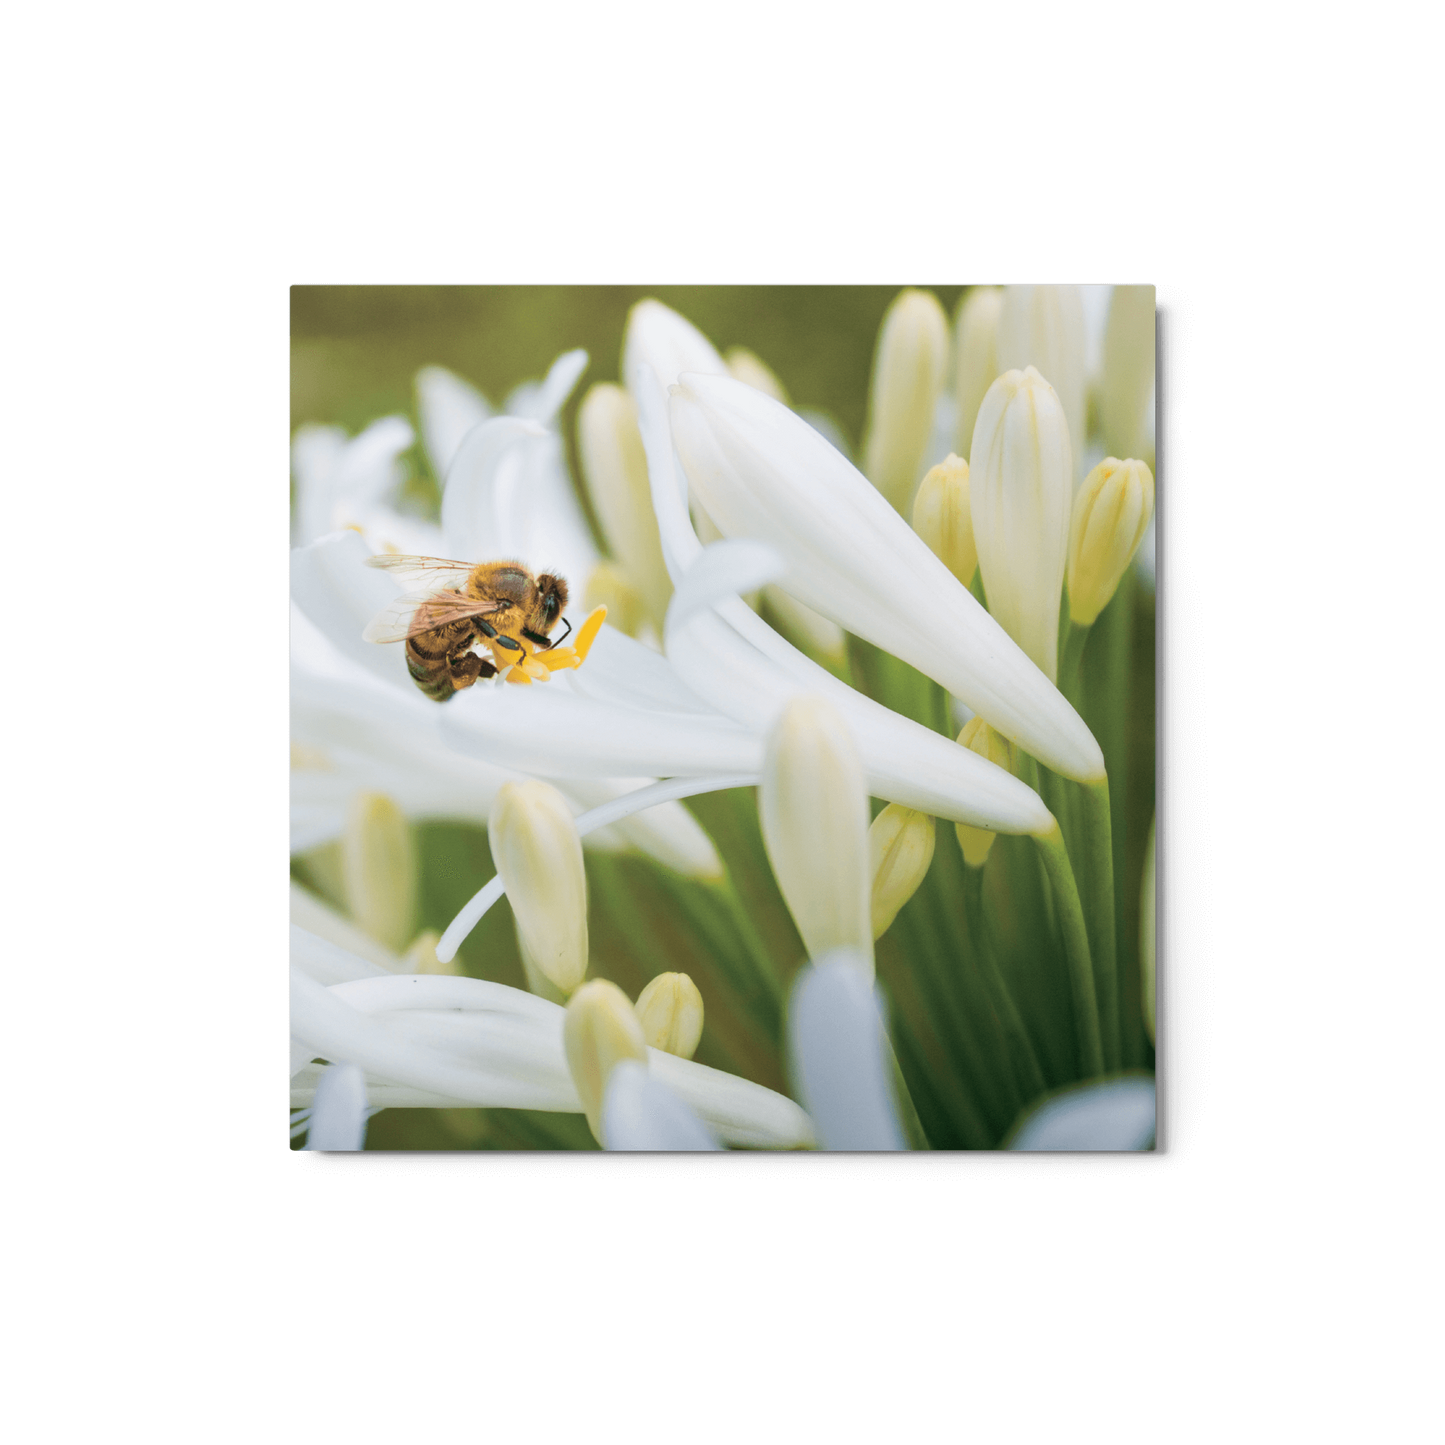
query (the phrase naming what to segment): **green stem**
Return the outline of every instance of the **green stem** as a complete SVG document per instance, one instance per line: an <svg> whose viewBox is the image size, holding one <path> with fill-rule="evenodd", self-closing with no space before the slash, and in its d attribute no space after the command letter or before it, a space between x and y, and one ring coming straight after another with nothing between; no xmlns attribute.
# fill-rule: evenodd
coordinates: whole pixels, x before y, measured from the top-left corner
<svg viewBox="0 0 1445 1445"><path fill-rule="evenodd" d="M1086 921L1098 987L1104 1050L1110 1068L1120 1067L1120 1024L1114 890L1113 848L1108 776L1078 786L1083 805L1080 818L1084 868Z"/></svg>
<svg viewBox="0 0 1445 1445"><path fill-rule="evenodd" d="M891 1043L885 1035L884 1042L891 1068L893 1093L901 1127L910 1150L927 1150L931 1148L915 1107Z"/></svg>
<svg viewBox="0 0 1445 1445"><path fill-rule="evenodd" d="M1080 625L1071 621L1062 647L1059 671L1059 689L1077 709L1080 699L1080 682L1083 651L1093 624Z"/></svg>
<svg viewBox="0 0 1445 1445"><path fill-rule="evenodd" d="M1086 925L1076 883L1060 828L1056 821L1048 833L1032 835L1051 883L1064 940L1073 997L1080 1058L1084 1078L1098 1077L1104 1073L1104 1067L1098 1007Z"/></svg>
<svg viewBox="0 0 1445 1445"><path fill-rule="evenodd" d="M1020 1090L1026 1105L1047 1092L1047 1086L1039 1061L1016 1003L987 941L983 918L982 869L964 865L964 897L965 921L972 953L994 992L1000 1020L1009 1043L1012 1059L1021 1075Z"/></svg>
<svg viewBox="0 0 1445 1445"><path fill-rule="evenodd" d="M1017 752L1017 776L1042 797L1044 792L1044 786L1040 775L1041 771L1035 759L1021 748ZM1052 890L1041 886L1040 890L1049 931L1053 932L1057 926L1056 907Z"/></svg>

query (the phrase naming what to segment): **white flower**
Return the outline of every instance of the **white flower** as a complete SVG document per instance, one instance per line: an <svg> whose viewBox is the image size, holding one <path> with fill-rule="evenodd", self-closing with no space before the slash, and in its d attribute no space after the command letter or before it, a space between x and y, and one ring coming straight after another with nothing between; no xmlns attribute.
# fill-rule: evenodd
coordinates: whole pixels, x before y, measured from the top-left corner
<svg viewBox="0 0 1445 1445"><path fill-rule="evenodd" d="M390 795L408 817L484 821L499 787L520 773L493 760L462 755L449 746L440 729L447 709L422 696L407 674L403 648L363 642L361 630L400 590L392 577L365 567L364 560L411 524L430 527L435 535L407 550L467 560L516 555L539 570L554 569L574 582L585 577L597 558L567 476L560 437L550 425L585 365L585 353L571 352L558 359L545 382L513 394L512 403L534 412L533 418L497 417L475 424L459 444L452 435L466 415L465 384L433 368L417 380L429 445L454 448L442 505L443 527L400 518L377 502L366 538L352 530L329 533L292 552L293 625L293 734L310 764L293 772L293 849L312 847L339 835L350 799L359 789ZM721 867L711 841L686 811L672 802L591 837L594 848L638 847L685 873L716 877ZM577 814L648 781L625 773L559 784ZM368 496L385 492L371 477ZM479 684L488 703L501 696Z"/></svg>
<svg viewBox="0 0 1445 1445"><path fill-rule="evenodd" d="M1069 429L1059 399L1045 378L1031 367L1004 373L991 386L982 403L974 431L969 480L974 537L990 612L1052 683L1056 677L1059 610L1066 563L1073 492ZM1088 781L1103 771L1101 755L1092 771L1082 772L1063 769L962 692L958 694L991 725L1056 770Z"/></svg>
<svg viewBox="0 0 1445 1445"><path fill-rule="evenodd" d="M478 979L420 975L392 976L363 959L299 929L292 928L292 1107L310 1106L321 1070L310 1062L317 1058L354 1063L363 1071L370 1104L385 1107L488 1107L583 1112L583 1105L567 1066L563 1037L565 1009L526 992ZM698 1115L724 1143L767 1148L807 1148L815 1137L807 1114L789 1099L743 1079L654 1049L646 1053L650 1073Z"/></svg>
<svg viewBox="0 0 1445 1445"><path fill-rule="evenodd" d="M960 308L957 321L955 352L956 444L958 453L966 458L970 454L973 431L979 407L986 392L999 373L997 337L1004 293L996 288L976 287L969 291Z"/></svg>

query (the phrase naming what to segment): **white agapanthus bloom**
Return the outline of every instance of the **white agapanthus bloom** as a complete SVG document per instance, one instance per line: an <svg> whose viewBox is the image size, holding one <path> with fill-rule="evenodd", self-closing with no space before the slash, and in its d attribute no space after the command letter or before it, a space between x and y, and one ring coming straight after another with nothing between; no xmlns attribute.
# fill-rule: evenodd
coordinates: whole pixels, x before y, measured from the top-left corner
<svg viewBox="0 0 1445 1445"><path fill-rule="evenodd" d="M524 688L478 683L440 705L421 695L407 671L403 647L364 642L362 628L405 587L364 564L376 552L411 552L470 561L511 557L569 580L569 615L581 622L587 581L600 561L569 479L556 417L587 363L583 352L564 354L543 382L517 389L500 416L470 386L436 367L417 377L420 434L444 487L439 524L408 516L393 504L411 426L388 417L351 440L333 429L305 429L296 437L297 549L293 554L296 847L336 837L356 791L385 792L410 818L453 817L483 823L504 784L540 778L559 789L587 846L633 846L698 877L722 871L712 844L678 799L764 781L779 719L818 703L850 741L851 771L864 806L853 821L849 928L819 931L814 953L846 937L855 957L815 957L802 974L789 1017L789 1040L807 1114L780 1094L632 1040L621 1056L598 1046L597 1078L579 1071L579 1044L564 1040L564 1009L544 998L473 978L402 972L305 927L293 930L293 1104L306 1107L321 1075L316 1059L354 1063L347 1107L464 1106L586 1112L595 1136L610 1148L905 1147L895 1075L866 964L873 930L865 796L990 833L1057 835L1057 824L1036 791L990 758L876 702L794 647L742 600L767 585L832 629L846 629L926 674L1001 734L1063 776L1094 784L1105 775L1100 746L1053 681L1048 648L1025 650L845 455L767 388L738 379L705 336L658 302L641 302L629 323L622 378L636 407L632 484L638 490L637 434L670 591L659 650L604 624L582 666ZM500 870L454 921L434 950L442 964L508 884ZM931 438L914 426L920 467L954 434L952 389Z"/></svg>
<svg viewBox="0 0 1445 1445"><path fill-rule="evenodd" d="M586 354L573 351L558 359L544 382L515 391L508 404L529 415L490 417L484 398L440 368L428 368L417 380L423 435L437 473L446 476L441 526L401 513L391 503L401 476L395 460L414 438L400 417L375 424L349 443L333 428L302 428L296 440L298 547L293 554L293 739L301 745L293 779L293 850L310 848L339 836L349 800L359 790L387 793L411 817L484 822L498 787L521 774L498 761L457 754L440 730L445 708L421 695L407 672L403 648L365 642L361 630L402 589L388 576L365 568L363 559L377 552L402 551L461 560L518 557L537 570L554 570L572 581L574 600L598 559L567 474L556 417L586 365ZM686 874L714 877L721 868L711 843L686 810L672 802L589 837L594 848L637 847ZM650 780L626 773L559 784L578 814ZM580 616L579 600L567 610Z"/></svg>

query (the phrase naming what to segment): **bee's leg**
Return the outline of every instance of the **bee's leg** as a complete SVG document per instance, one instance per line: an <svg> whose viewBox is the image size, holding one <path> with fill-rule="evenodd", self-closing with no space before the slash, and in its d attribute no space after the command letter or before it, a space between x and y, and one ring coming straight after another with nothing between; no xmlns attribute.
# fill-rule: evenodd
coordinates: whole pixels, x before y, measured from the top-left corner
<svg viewBox="0 0 1445 1445"><path fill-rule="evenodd" d="M485 638L492 639L497 637L497 629L484 619L479 617L474 619L477 626Z"/></svg>
<svg viewBox="0 0 1445 1445"><path fill-rule="evenodd" d="M554 644L551 639L523 627L521 631L521 636L530 641L539 649L544 650L551 648Z"/></svg>
<svg viewBox="0 0 1445 1445"><path fill-rule="evenodd" d="M453 690L460 690L473 684L481 677L493 675L496 669L469 651L451 653L448 658L448 664Z"/></svg>

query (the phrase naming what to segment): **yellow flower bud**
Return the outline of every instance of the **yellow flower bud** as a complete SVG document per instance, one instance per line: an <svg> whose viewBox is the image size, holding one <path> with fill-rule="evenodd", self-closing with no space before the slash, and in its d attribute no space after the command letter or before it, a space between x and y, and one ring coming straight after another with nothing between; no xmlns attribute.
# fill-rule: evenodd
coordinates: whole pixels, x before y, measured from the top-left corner
<svg viewBox="0 0 1445 1445"><path fill-rule="evenodd" d="M1091 625L1113 595L1145 533L1153 513L1154 483L1150 469L1138 460L1120 461L1111 457L1094 466L1079 491L1073 505L1067 567L1070 618L1081 626Z"/></svg>
<svg viewBox="0 0 1445 1445"><path fill-rule="evenodd" d="M498 791L489 819L489 839L494 860L505 885L524 950L538 970L562 993L569 994L583 981L588 962L587 895L581 844L571 809L558 789L537 780L505 783Z"/></svg>
<svg viewBox="0 0 1445 1445"><path fill-rule="evenodd" d="M981 717L975 716L964 727L957 738L957 742L1011 773L1016 772L1014 747L1009 741L985 722ZM955 830L966 864L971 867L982 868L986 862L996 834L990 830L976 828L962 824L955 824Z"/></svg>
<svg viewBox="0 0 1445 1445"><path fill-rule="evenodd" d="M974 427L980 404L989 387L999 374L997 347L998 326L1004 299L1001 289L979 287L969 291L960 307L956 327L955 393L957 405L957 445L960 455L970 455Z"/></svg>
<svg viewBox="0 0 1445 1445"><path fill-rule="evenodd" d="M355 922L367 933L394 951L405 947L413 932L417 887L417 863L411 827L393 800L379 793L360 793L352 801L341 840L343 887L348 910Z"/></svg>
<svg viewBox="0 0 1445 1445"><path fill-rule="evenodd" d="M836 948L858 949L872 977L871 878L868 850L868 794L859 754L846 724L831 703L821 697L804 695L790 699L769 737L760 792L760 816L767 853L780 889L811 958Z"/></svg>
<svg viewBox="0 0 1445 1445"><path fill-rule="evenodd" d="M887 311L879 333L870 392L869 418L862 471L903 516L908 516L934 424L936 405L943 385L948 355L948 324L941 306L931 293L910 289L902 291Z"/></svg>
<svg viewBox="0 0 1445 1445"><path fill-rule="evenodd" d="M965 587L970 587L977 564L977 555L970 507L968 463L956 454L950 454L944 461L931 468L925 476L915 499L912 518L913 529Z"/></svg>
<svg viewBox="0 0 1445 1445"><path fill-rule="evenodd" d="M770 396L784 405L789 405L786 392L779 378L755 353L741 346L735 346L727 351L724 358L730 374L735 378Z"/></svg>
<svg viewBox="0 0 1445 1445"><path fill-rule="evenodd" d="M604 979L595 979L579 987L568 1004L564 1021L564 1045L568 1066L593 1135L601 1142L600 1117L608 1077L616 1064L628 1058L647 1065L647 1048L641 1023L628 998L616 985Z"/></svg>
<svg viewBox="0 0 1445 1445"><path fill-rule="evenodd" d="M640 594L647 613L660 632L672 590L662 554L658 527L652 507L649 475L638 426L635 403L626 391L615 385L603 383L591 387L578 410L578 453L587 490L609 549L627 580Z"/></svg>
<svg viewBox="0 0 1445 1445"><path fill-rule="evenodd" d="M1068 426L1059 397L1035 367L1007 371L993 382L981 405L972 443L969 489L974 535L989 611L1051 682L1056 680L1059 612L1068 548L1073 472Z"/></svg>
<svg viewBox="0 0 1445 1445"><path fill-rule="evenodd" d="M689 976L681 973L669 972L654 977L638 997L635 1007L647 1045L684 1059L691 1059L699 1043L704 1023L704 1008L701 994Z"/></svg>
<svg viewBox="0 0 1445 1445"><path fill-rule="evenodd" d="M928 814L893 803L882 810L869 827L868 839L872 877L871 914L873 937L878 938L890 927L899 912L924 881L935 852L935 823Z"/></svg>

